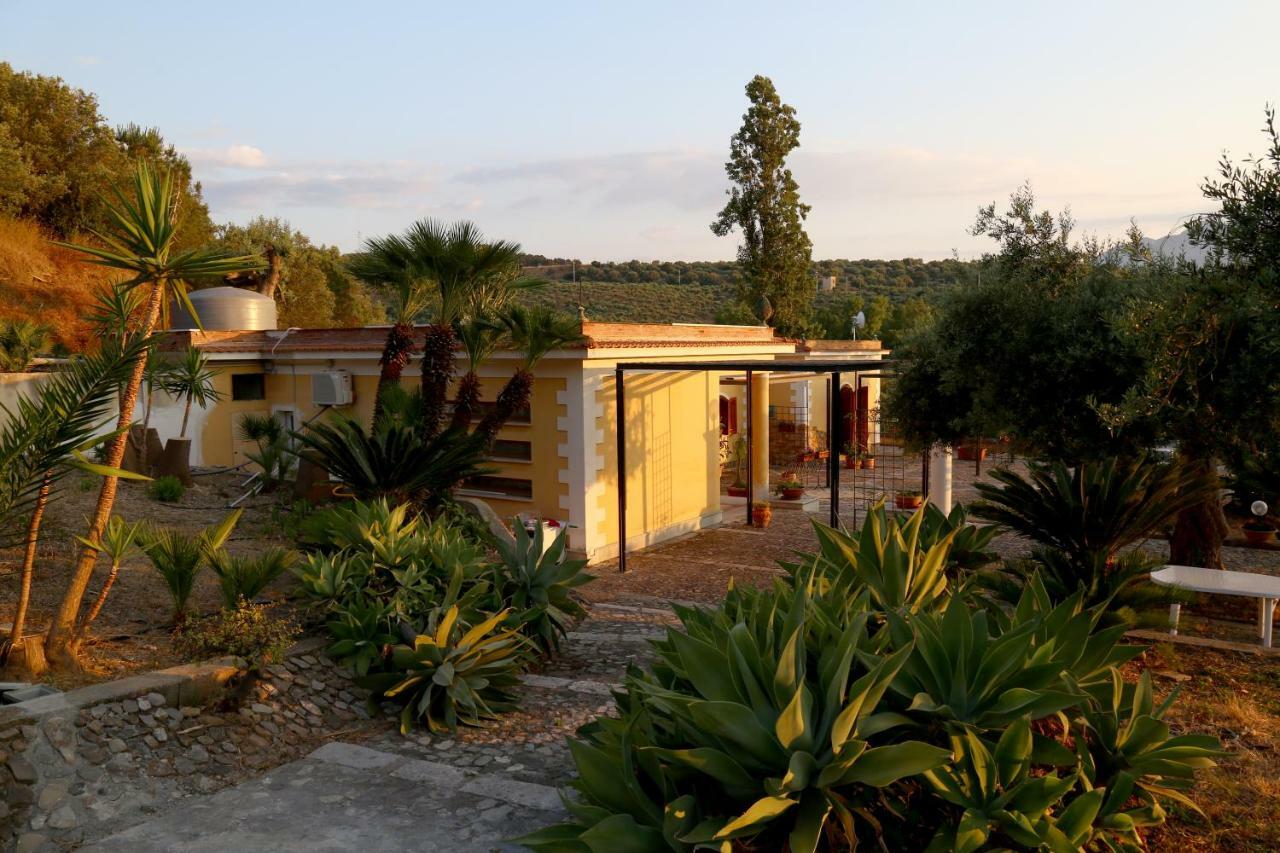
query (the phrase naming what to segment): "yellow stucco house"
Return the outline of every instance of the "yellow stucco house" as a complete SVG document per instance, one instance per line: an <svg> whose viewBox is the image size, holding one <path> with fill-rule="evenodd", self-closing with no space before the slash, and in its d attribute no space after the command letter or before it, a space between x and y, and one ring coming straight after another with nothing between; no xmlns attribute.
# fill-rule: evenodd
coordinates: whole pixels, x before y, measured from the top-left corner
<svg viewBox="0 0 1280 853"><path fill-rule="evenodd" d="M526 513L570 523L570 548L596 562L618 553L618 504L616 372L619 365L696 363L711 366L695 370L628 371L625 382L625 427L627 547L632 550L721 522L728 503L721 489L722 435L746 428L745 363L760 364L752 373L757 402L755 478L759 495L768 484L768 408L776 421L793 412L797 430L819 430L828 420L829 374L771 373L768 366L813 360L858 362L860 368L841 377L843 405L876 406L880 382L866 367L886 355L877 341L799 342L777 339L768 327L599 323L583 321L584 344L551 353L537 365L531 407L502 428L491 459L495 474L470 483L465 493L483 498L503 517ZM216 383L223 401L191 414L192 465L241 466L252 447L236 439L236 424L243 413L271 414L295 429L333 408L366 420L371 416L385 327L344 329L172 331L165 349L200 348L219 373ZM511 373L519 353L499 351L481 367L487 400L492 398ZM182 409L159 394L152 419L163 439L177 434ZM416 360L404 373L405 384L419 381ZM722 372L712 368L720 361L734 365Z"/></svg>

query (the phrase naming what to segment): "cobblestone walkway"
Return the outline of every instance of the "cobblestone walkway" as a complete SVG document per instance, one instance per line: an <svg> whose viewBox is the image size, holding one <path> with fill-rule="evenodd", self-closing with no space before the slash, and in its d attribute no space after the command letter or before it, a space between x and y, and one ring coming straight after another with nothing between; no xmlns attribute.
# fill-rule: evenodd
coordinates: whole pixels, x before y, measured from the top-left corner
<svg viewBox="0 0 1280 853"><path fill-rule="evenodd" d="M204 853L259 850L468 851L517 849L507 840L563 818L559 789L574 776L565 738L590 719L613 711L611 690L629 665L647 661L652 640L675 618L663 608L598 604L566 641L561 655L545 669L524 676L520 710L483 729L460 729L456 735L435 735L419 730L401 736L395 720L354 716L349 685L323 685L322 699L289 697L301 719L341 723L327 729L333 739L316 749L314 739L297 739L310 753L225 789L186 762L170 771L165 803L149 797L146 809L130 809L132 820L120 816L99 827L111 835L86 833L86 850L105 852L193 851ZM242 739L218 741L225 725L245 726L251 737L269 744L262 722L284 726L276 735L283 741L291 721L281 709L258 703L228 721L217 715L188 713L193 725L207 724L187 748L204 758L203 768L232 766L216 760L223 754L241 759ZM315 654L304 668L294 662L273 672L272 691L308 683L307 668L331 669Z"/></svg>

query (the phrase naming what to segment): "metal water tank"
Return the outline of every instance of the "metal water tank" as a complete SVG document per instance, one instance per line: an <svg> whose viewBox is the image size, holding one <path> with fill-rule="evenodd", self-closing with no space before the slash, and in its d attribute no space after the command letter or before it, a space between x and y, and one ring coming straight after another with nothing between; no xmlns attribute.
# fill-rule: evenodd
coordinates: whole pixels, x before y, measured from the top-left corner
<svg viewBox="0 0 1280 853"><path fill-rule="evenodd" d="M189 297L200 319L200 323L205 331L275 330L277 326L276 304L272 298L248 289L226 286L189 291ZM172 306L170 328L175 330L194 329L198 327L184 307L176 304Z"/></svg>

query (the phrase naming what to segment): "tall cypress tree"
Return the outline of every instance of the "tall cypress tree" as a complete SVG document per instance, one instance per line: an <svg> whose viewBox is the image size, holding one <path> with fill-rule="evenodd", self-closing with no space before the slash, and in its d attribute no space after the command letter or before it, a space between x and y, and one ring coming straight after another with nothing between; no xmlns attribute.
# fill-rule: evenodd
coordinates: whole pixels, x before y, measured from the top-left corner
<svg viewBox="0 0 1280 853"><path fill-rule="evenodd" d="M730 156L725 169L733 186L727 192L730 198L710 228L717 236L727 236L735 227L741 230L743 239L737 253L746 284L743 298L748 305L761 304L761 297L767 297L773 308L772 323L782 334L800 335L808 321L815 288L810 272L812 245L802 225L811 207L800 202L798 186L786 164L786 158L799 144L800 125L792 106L782 103L770 78L756 75L745 88L750 104L740 129L731 139Z"/></svg>

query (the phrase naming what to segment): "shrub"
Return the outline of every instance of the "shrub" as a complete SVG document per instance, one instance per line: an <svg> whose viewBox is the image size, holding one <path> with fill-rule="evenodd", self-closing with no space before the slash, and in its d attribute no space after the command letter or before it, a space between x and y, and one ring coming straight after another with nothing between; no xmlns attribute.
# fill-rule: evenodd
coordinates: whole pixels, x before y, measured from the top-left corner
<svg viewBox="0 0 1280 853"><path fill-rule="evenodd" d="M1171 593L1149 587L1144 578L1152 564L1142 556L1121 555L1121 551L1170 524L1181 510L1200 504L1215 487L1195 472L1175 463L1157 463L1140 456L1082 463L1070 469L1064 463L1032 464L1025 477L1009 469L996 468L991 475L999 484L975 483L983 499L972 506L973 515L1002 524L1038 544L1030 561L1009 563L1005 568L1012 578L984 578L983 583L1014 598L1022 580L1033 570L1040 573L1051 596L1058 601L1083 588L1087 606L1111 603L1117 608L1129 608L1131 622L1144 612L1171 601Z"/></svg>
<svg viewBox="0 0 1280 853"><path fill-rule="evenodd" d="M153 480L148 487L148 494L152 499L162 502L172 503L179 501L185 492L185 488L180 480L174 475L165 475Z"/></svg>
<svg viewBox="0 0 1280 853"><path fill-rule="evenodd" d="M299 634L299 627L290 619L273 615L267 606L243 601L236 607L227 609L208 617L192 620L181 626L175 636L175 644L181 653L191 658L200 659L228 655L244 659L254 668L280 660Z"/></svg>
<svg viewBox="0 0 1280 853"><path fill-rule="evenodd" d="M396 504L411 503L432 506L447 498L455 487L465 479L487 473L483 465L485 450L483 438L458 429L447 429L424 442L415 428L390 423L377 430L367 430L357 421L344 415L337 415L323 421L311 424L295 435L301 447L298 454L341 481L358 500L388 499Z"/></svg>
<svg viewBox="0 0 1280 853"><path fill-rule="evenodd" d="M853 544L827 532L823 548L838 546L839 561L814 554L768 590L732 588L718 609L676 608L683 628L668 630L649 669L629 671L618 699L618 718L603 717L583 728L569 746L580 774L573 784L580 797L565 799L572 820L520 839L535 850L787 850L797 853L856 849L924 850L1141 848L1141 828L1163 820L1162 800L1191 805L1185 794L1197 769L1210 766L1220 751L1214 738L1172 735L1160 718L1169 705L1154 706L1148 678L1126 685L1117 668L1140 650L1118 645L1124 627L1101 627L1102 609L1085 607L1081 591L1056 605L1034 575L1013 609L988 608L964 589L946 584L942 570L954 531L924 550L918 541L921 513L902 524L884 524L882 512L869 519Z"/></svg>
<svg viewBox="0 0 1280 853"><path fill-rule="evenodd" d="M545 656L559 650L560 641L575 621L585 615L585 609L573 598L572 590L591 581L593 577L583 571L587 561L566 559L567 529L556 532L554 541L545 548L544 531L540 523L531 535L521 523L514 526L514 540L510 543L499 541L496 546L501 562L493 567L492 582L495 594L503 604L513 609L512 618Z"/></svg>
<svg viewBox="0 0 1280 853"><path fill-rule="evenodd" d="M375 699L402 703L401 732L408 733L415 719L423 721L432 732L454 731L459 724L476 725L514 708L519 673L524 664L526 641L516 630L501 627L510 613L504 609L470 628L462 621L456 604L445 611L433 633L416 635L411 644L394 646L389 655L391 672L366 676L357 682L373 691Z"/></svg>
<svg viewBox="0 0 1280 853"><path fill-rule="evenodd" d="M280 547L272 547L255 556L233 556L221 549L212 551L207 555L210 566L218 576L224 609L235 609L243 601L254 601L267 585L284 573L298 559L295 552Z"/></svg>
<svg viewBox="0 0 1280 853"><path fill-rule="evenodd" d="M185 618L188 603L198 573L210 554L223 546L242 514L242 510L237 509L225 517L218 525L208 528L193 536L174 529L148 525L138 531L138 544L162 577L173 600L175 624L181 624Z"/></svg>

